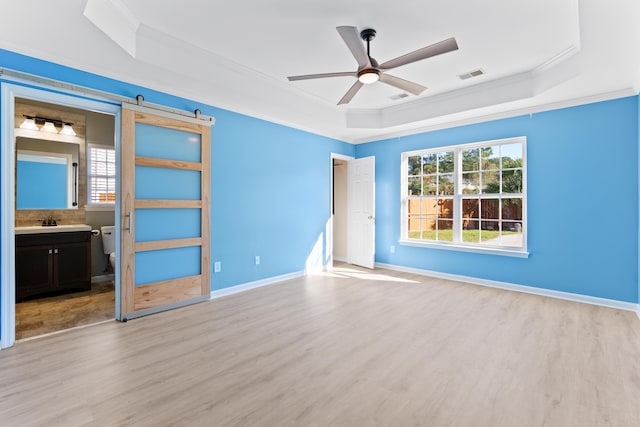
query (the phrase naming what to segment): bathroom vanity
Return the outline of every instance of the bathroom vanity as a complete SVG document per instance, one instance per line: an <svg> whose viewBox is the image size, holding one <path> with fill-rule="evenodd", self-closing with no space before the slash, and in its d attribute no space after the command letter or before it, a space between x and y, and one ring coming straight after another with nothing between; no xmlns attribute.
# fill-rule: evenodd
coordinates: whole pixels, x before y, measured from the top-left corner
<svg viewBox="0 0 640 427"><path fill-rule="evenodd" d="M91 228L87 225L70 225L23 227L15 227L16 248L15 257L16 270L16 302L34 297L48 295L79 291L86 291L91 289Z"/></svg>

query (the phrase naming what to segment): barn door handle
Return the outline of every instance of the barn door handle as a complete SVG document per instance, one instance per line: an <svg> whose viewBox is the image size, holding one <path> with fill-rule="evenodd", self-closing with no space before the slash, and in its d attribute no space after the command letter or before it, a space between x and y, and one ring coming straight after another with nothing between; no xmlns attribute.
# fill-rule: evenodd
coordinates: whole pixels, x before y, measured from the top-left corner
<svg viewBox="0 0 640 427"><path fill-rule="evenodd" d="M129 232L130 235L131 233L131 212L130 212L124 216L127 218L128 225L127 228L124 229Z"/></svg>

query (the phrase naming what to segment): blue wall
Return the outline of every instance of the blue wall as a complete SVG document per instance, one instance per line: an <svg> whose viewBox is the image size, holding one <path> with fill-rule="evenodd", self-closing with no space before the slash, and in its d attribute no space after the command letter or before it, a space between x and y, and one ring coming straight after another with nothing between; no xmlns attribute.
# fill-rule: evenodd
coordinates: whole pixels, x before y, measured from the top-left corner
<svg viewBox="0 0 640 427"><path fill-rule="evenodd" d="M376 261L384 263L442 272L630 302L638 302L638 96L557 110L358 145L356 149L357 157L376 156ZM528 234L528 249L531 255L527 259L399 245L400 233L400 159L403 151L505 138L527 136ZM390 245L396 245L396 253L390 253Z"/></svg>
<svg viewBox="0 0 640 427"><path fill-rule="evenodd" d="M220 111L215 117L226 126L215 126L212 130L213 157L212 162L212 243L223 242L223 250L214 250L214 260L222 261L222 272L213 275L213 289L219 289L228 286L303 270L319 241L324 249L325 233L330 210L330 175L332 171L330 153L337 152L354 156L354 146L267 122ZM261 256L261 265L254 265L254 255ZM317 256L326 259L326 250Z"/></svg>

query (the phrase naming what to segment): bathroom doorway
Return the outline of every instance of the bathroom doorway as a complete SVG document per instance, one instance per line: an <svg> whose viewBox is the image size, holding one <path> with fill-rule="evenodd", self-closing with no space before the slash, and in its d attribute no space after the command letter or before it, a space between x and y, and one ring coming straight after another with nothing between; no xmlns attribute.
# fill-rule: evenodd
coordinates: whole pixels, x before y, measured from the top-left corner
<svg viewBox="0 0 640 427"><path fill-rule="evenodd" d="M372 269L375 267L375 159L371 157L356 159L346 156L332 153L331 160L331 236L330 240L331 264L335 261L357 265Z"/></svg>
<svg viewBox="0 0 640 427"><path fill-rule="evenodd" d="M10 346L16 341L116 319L116 296L119 279L111 265L103 244L102 227L116 225L117 153L118 149L120 108L112 104L24 86L2 83L2 193L11 195L2 200L2 309L2 348ZM61 165L56 162L60 152L70 160ZM53 177L56 172L62 177L57 181ZM70 172L65 180L65 167Z"/></svg>

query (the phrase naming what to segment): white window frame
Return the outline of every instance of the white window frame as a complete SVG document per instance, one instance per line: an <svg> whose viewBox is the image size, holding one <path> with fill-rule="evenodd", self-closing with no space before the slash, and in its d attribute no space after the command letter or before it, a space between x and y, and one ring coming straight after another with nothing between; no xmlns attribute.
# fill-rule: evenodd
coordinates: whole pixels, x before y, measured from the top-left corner
<svg viewBox="0 0 640 427"><path fill-rule="evenodd" d="M408 246L425 247L459 251L522 257L528 257L527 242L528 227L527 222L527 181L526 136L518 137L431 148L411 151L402 153L401 160L401 236L399 244ZM522 164L522 247L517 247L467 242L462 242L461 236L462 232L462 200L470 196L461 192L462 177L462 151L471 149L499 145L519 143L523 145ZM412 156L421 156L431 153L439 153L447 151L454 151L454 169L453 173L454 185L454 195L445 197L453 199L453 242L412 239L408 238L408 159ZM502 193L496 194L474 194L478 199L504 197Z"/></svg>
<svg viewBox="0 0 640 427"><path fill-rule="evenodd" d="M115 147L113 146L98 144L91 144L87 144L87 150L86 154L87 160L87 176L86 180L87 184L87 190L86 195L87 199L86 204L86 209L90 211L93 210L114 210L116 204L115 200L111 202L98 202L92 201L91 180L92 175L91 174L91 149L101 149L112 150L116 159L114 162L115 171L114 175L108 175L107 179L111 178L116 186L116 192L117 190L117 160Z"/></svg>

